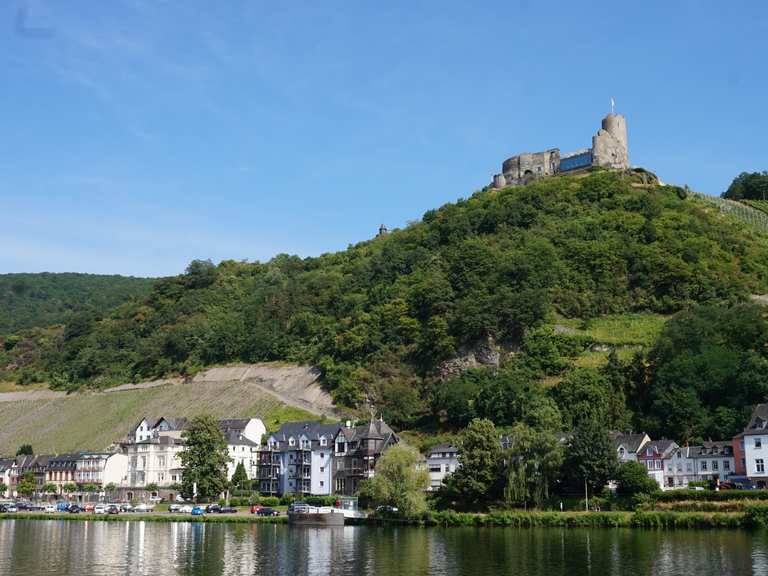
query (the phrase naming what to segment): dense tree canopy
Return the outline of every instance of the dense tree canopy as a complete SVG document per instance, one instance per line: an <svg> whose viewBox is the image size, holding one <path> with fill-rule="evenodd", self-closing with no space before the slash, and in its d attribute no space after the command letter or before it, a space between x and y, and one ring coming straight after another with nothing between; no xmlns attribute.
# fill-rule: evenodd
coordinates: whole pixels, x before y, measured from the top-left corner
<svg viewBox="0 0 768 576"><path fill-rule="evenodd" d="M735 178L727 190L721 195L725 198L733 200L768 200L768 171L750 173L744 172Z"/></svg>
<svg viewBox="0 0 768 576"><path fill-rule="evenodd" d="M768 325L763 307L753 304L742 304L730 307L716 306L701 306L682 312L668 322L649 356L649 369L639 375L643 381L635 387L629 399L638 413L637 424L651 434L694 442L710 438L729 438L744 428L752 406L768 398Z"/></svg>
<svg viewBox="0 0 768 576"><path fill-rule="evenodd" d="M425 468L420 465L420 455L414 448L403 445L397 445L387 450L377 462L374 476L363 482L357 494L374 507L381 506L389 506L397 508L399 514L407 518L414 518L426 511L427 507L425 492L429 485L429 476Z"/></svg>
<svg viewBox="0 0 768 576"><path fill-rule="evenodd" d="M132 299L140 300L146 298L150 291L153 279L137 278L112 275L100 275L69 273L42 273L38 274L24 273L0 275L0 336L12 334L23 329L47 327L54 324L62 324L70 322L76 314L88 311L104 314L119 304Z"/></svg>

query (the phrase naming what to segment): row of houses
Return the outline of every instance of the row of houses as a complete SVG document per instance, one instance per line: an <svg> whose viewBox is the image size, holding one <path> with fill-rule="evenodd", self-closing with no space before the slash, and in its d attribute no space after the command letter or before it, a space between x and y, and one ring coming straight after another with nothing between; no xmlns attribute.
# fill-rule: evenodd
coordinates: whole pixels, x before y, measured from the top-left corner
<svg viewBox="0 0 768 576"><path fill-rule="evenodd" d="M758 404L754 409L746 429L731 440L708 441L696 446L679 445L674 441L666 439L652 440L646 433L630 433L612 432L611 437L619 462L636 461L644 465L650 475L663 490L687 487L692 482L717 482L729 480L764 488L768 487L768 404ZM437 490L443 483L447 475L455 471L460 465L458 448L452 444L438 444L430 450L426 459L430 480L430 490ZM503 449L507 440L503 436L500 440ZM567 437L563 436L560 441L567 442Z"/></svg>
<svg viewBox="0 0 768 576"><path fill-rule="evenodd" d="M635 460L644 464L650 474L663 489L682 488L693 482L709 481L714 482L729 480L752 485L761 488L768 487L768 472L765 467L768 460L768 404L757 404L753 410L749 422L743 431L730 440L710 441L695 446L679 445L675 441L665 439L653 441L645 434L614 434L613 439L619 461Z"/></svg>
<svg viewBox="0 0 768 576"><path fill-rule="evenodd" d="M310 421L287 423L274 433L267 435L263 421L254 418L220 420L218 424L227 444L228 455L227 476L231 480L238 465L242 465L248 477L263 495L328 495L332 494L353 495L362 481L373 475L376 462L385 450L400 441L394 431L380 418L359 426L350 422L331 424ZM160 496L173 499L184 476L180 456L184 446L183 433L188 423L187 418L143 417L131 430L124 440L105 452L80 452L71 454L24 456L0 460L0 481L8 487L4 496L18 496L18 485L28 473L33 475L38 493L42 493L45 485L53 485L56 494L83 499L88 496L84 486L103 494L108 485L121 498L129 500ZM78 492L71 493L73 484L78 486Z"/></svg>
<svg viewBox="0 0 768 576"><path fill-rule="evenodd" d="M254 418L220 419L219 426L226 441L229 458L226 475L231 479L238 465L242 465L258 491L265 495L353 495L364 480L373 476L376 462L387 449L400 441L396 433L379 417L357 426L350 421L330 424L312 421L287 423L268 435L262 420ZM183 433L188 423L187 418L145 417L133 427L125 439L107 451L52 455L19 456L0 460L0 482L8 487L5 496L16 496L18 484L26 475L31 474L40 493L45 485L53 485L56 495L62 495L74 485L94 487L102 493L111 484L121 498L130 499L161 495L172 499L183 477L180 454L184 447ZM663 489L683 488L694 482L706 481L745 480L759 487L768 487L766 465L768 446L768 403L755 406L747 428L732 440L704 442L698 446L679 445L670 439L653 440L645 433L613 433L612 438L618 461L640 461ZM460 465L458 448L452 444L437 444L426 455L431 490L436 490Z"/></svg>

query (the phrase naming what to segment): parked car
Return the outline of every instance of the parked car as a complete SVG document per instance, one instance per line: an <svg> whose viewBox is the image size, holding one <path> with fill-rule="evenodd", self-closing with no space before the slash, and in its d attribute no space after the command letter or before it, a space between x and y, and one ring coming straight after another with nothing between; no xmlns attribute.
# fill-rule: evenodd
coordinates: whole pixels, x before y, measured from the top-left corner
<svg viewBox="0 0 768 576"><path fill-rule="evenodd" d="M96 514L106 514L107 512L107 506L104 504L98 504L93 507L93 513Z"/></svg>
<svg viewBox="0 0 768 576"><path fill-rule="evenodd" d="M82 508L84 512L89 513L93 513L95 507L94 503L86 503Z"/></svg>
<svg viewBox="0 0 768 576"><path fill-rule="evenodd" d="M0 505L0 513L14 513L18 511L17 507L14 504L10 503L11 504L6 504Z"/></svg>
<svg viewBox="0 0 768 576"><path fill-rule="evenodd" d="M107 509L106 513L110 515L115 515L120 513L120 507L115 504L111 504L107 506Z"/></svg>
<svg viewBox="0 0 768 576"><path fill-rule="evenodd" d="M177 503L175 503L169 505L169 510L168 508L169 513L178 513L181 511L182 505Z"/></svg>
<svg viewBox="0 0 768 576"><path fill-rule="evenodd" d="M119 506L121 512L131 512L135 509L131 505L126 503L127 504L122 504Z"/></svg>
<svg viewBox="0 0 768 576"><path fill-rule="evenodd" d="M53 504L49 504L47 505L46 505L44 510L46 514L47 513L53 513L57 512L57 506Z"/></svg>
<svg viewBox="0 0 768 576"><path fill-rule="evenodd" d="M192 507L191 514L194 516L201 516L205 514L205 509L201 507L197 506L196 505L193 509Z"/></svg>
<svg viewBox="0 0 768 576"><path fill-rule="evenodd" d="M397 515L399 511L397 507L392 506L388 505L378 506L375 510L376 514L380 516L393 516Z"/></svg>
<svg viewBox="0 0 768 576"><path fill-rule="evenodd" d="M57 511L61 512L65 512L69 509L70 503L66 502L60 502L56 505Z"/></svg>
<svg viewBox="0 0 768 576"><path fill-rule="evenodd" d="M159 496L150 496L149 501L153 503L160 503L164 501L164 498Z"/></svg>
<svg viewBox="0 0 768 576"><path fill-rule="evenodd" d="M260 505L251 505L250 509L250 513L253 514L257 514L260 509L262 509L262 506Z"/></svg>
<svg viewBox="0 0 768 576"><path fill-rule="evenodd" d="M31 503L27 505L27 510L29 511L33 511L37 512L46 510L45 509L45 505L41 504L33 503Z"/></svg>
<svg viewBox="0 0 768 576"><path fill-rule="evenodd" d="M16 502L15 505L17 511L27 511L29 508L29 503L25 502Z"/></svg>
<svg viewBox="0 0 768 576"><path fill-rule="evenodd" d="M234 514L238 512L237 508L236 507L228 506L224 506L219 508L218 513L223 514Z"/></svg>
<svg viewBox="0 0 768 576"><path fill-rule="evenodd" d="M259 516L279 516L280 512L272 508L268 507L262 507L255 513Z"/></svg>
<svg viewBox="0 0 768 576"><path fill-rule="evenodd" d="M187 504L184 505L180 507L180 513L191 513L194 507L194 506Z"/></svg>
<svg viewBox="0 0 768 576"><path fill-rule="evenodd" d="M139 504L133 508L133 511L139 513L147 513L152 511L154 507L146 504Z"/></svg>
<svg viewBox="0 0 768 576"><path fill-rule="evenodd" d="M210 504L205 507L205 512L208 513L216 513L220 512L221 507L217 504Z"/></svg>
<svg viewBox="0 0 768 576"><path fill-rule="evenodd" d="M81 512L84 511L78 504L72 504L67 508L67 512L70 513L76 514Z"/></svg>

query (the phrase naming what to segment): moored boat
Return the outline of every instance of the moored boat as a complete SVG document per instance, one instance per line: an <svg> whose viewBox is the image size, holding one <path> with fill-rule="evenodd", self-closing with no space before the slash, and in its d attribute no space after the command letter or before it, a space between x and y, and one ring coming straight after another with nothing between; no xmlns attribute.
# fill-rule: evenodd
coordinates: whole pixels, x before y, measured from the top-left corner
<svg viewBox="0 0 768 576"><path fill-rule="evenodd" d="M320 507L310 506L301 502L295 502L288 508L288 520L289 524L305 526L327 527L344 526L345 516L344 511L338 508L327 506Z"/></svg>

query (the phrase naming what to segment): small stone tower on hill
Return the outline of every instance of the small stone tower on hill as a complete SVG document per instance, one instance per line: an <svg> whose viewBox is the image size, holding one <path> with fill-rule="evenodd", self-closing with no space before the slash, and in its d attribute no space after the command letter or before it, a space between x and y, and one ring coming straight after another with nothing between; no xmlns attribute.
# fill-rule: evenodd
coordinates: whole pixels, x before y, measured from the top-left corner
<svg viewBox="0 0 768 576"><path fill-rule="evenodd" d="M602 119L602 127L593 138L592 144L593 165L618 169L629 169L626 118L622 115L611 113Z"/></svg>

